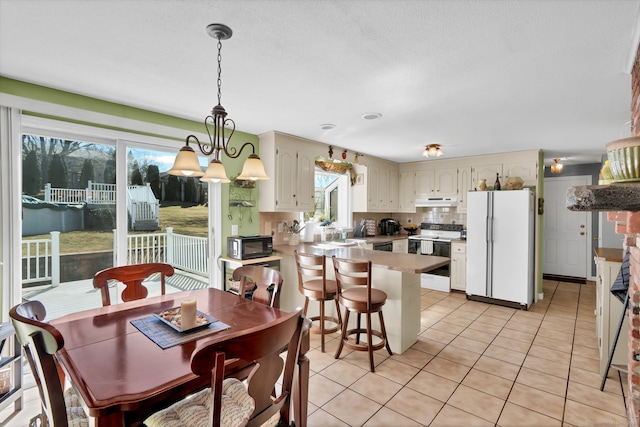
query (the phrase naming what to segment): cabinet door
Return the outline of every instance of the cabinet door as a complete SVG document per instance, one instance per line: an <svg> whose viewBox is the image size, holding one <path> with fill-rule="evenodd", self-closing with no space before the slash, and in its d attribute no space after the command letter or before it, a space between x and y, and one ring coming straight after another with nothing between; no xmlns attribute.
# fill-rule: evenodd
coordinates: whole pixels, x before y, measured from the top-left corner
<svg viewBox="0 0 640 427"><path fill-rule="evenodd" d="M441 169L435 170L435 196L443 196L454 197L457 193L457 168L448 168L446 169Z"/></svg>
<svg viewBox="0 0 640 427"><path fill-rule="evenodd" d="M401 172L399 180L399 212L413 213L416 211L415 204L414 179L415 172Z"/></svg>
<svg viewBox="0 0 640 427"><path fill-rule="evenodd" d="M502 168L502 164L486 164L474 167L474 183L477 183L479 179L486 179L486 183L488 187L493 188L496 180L496 176L499 176L500 180L501 186L504 187L505 182L503 178Z"/></svg>
<svg viewBox="0 0 640 427"><path fill-rule="evenodd" d="M368 210L378 210L380 204L379 202L380 198L379 183L380 172L378 168L370 166L368 169L367 191L368 195Z"/></svg>
<svg viewBox="0 0 640 427"><path fill-rule="evenodd" d="M394 171L389 171L389 212L396 212L399 208L399 178L398 173Z"/></svg>
<svg viewBox="0 0 640 427"><path fill-rule="evenodd" d="M467 212L467 193L473 189L472 168L470 167L462 167L458 169L458 183L457 206L457 212L462 213Z"/></svg>
<svg viewBox="0 0 640 427"><path fill-rule="evenodd" d="M399 240L393 240L392 243L392 252L399 253L408 253L408 239L401 239Z"/></svg>
<svg viewBox="0 0 640 427"><path fill-rule="evenodd" d="M434 170L421 170L415 172L415 198L424 198L434 196L435 192L435 174Z"/></svg>
<svg viewBox="0 0 640 427"><path fill-rule="evenodd" d="M281 145L276 151L276 210L283 211L294 211L296 208L296 196L297 154L295 150L291 150Z"/></svg>
<svg viewBox="0 0 640 427"><path fill-rule="evenodd" d="M382 168L379 170L379 174L378 178L379 182L378 195L379 196L378 209L387 211L389 210L391 194L390 196L390 172L388 169Z"/></svg>
<svg viewBox="0 0 640 427"><path fill-rule="evenodd" d="M528 162L513 162L504 164L504 182L506 185L506 180L510 177L518 177L522 178L525 186L537 186L537 175L538 169L536 161L530 161Z"/></svg>
<svg viewBox="0 0 640 427"><path fill-rule="evenodd" d="M451 250L451 288L457 290L466 291L466 244L453 242Z"/></svg>
<svg viewBox="0 0 640 427"><path fill-rule="evenodd" d="M463 291L466 291L466 254L457 254L453 253L451 257L451 289Z"/></svg>
<svg viewBox="0 0 640 427"><path fill-rule="evenodd" d="M302 150L298 152L297 167L297 178L294 184L297 184L296 198L298 211L308 211L310 212L315 210L315 189L314 185L315 175L315 158L313 154L306 151Z"/></svg>

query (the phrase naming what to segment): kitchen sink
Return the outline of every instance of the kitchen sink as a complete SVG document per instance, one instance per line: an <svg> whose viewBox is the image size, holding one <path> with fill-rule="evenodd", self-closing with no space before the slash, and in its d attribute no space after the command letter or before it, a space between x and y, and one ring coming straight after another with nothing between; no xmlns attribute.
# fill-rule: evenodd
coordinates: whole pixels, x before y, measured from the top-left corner
<svg viewBox="0 0 640 427"><path fill-rule="evenodd" d="M316 243L312 245L314 248L325 249L335 249L345 247L351 247L355 246L362 247L366 244L366 241L361 239L344 239L346 240L327 241Z"/></svg>

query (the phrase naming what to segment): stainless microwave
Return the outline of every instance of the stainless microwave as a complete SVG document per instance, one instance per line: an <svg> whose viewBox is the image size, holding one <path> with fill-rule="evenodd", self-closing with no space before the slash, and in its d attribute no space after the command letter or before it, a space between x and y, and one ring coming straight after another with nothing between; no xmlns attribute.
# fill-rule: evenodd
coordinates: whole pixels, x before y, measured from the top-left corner
<svg viewBox="0 0 640 427"><path fill-rule="evenodd" d="M230 236L227 240L227 256L235 259L242 260L253 259L271 256L273 249L272 236L249 235L241 236Z"/></svg>

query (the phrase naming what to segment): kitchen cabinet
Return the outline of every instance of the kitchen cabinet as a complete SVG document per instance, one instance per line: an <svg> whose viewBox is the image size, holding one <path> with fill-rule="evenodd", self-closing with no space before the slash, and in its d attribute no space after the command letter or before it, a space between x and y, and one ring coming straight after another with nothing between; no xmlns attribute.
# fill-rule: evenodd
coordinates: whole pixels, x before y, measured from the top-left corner
<svg viewBox="0 0 640 427"><path fill-rule="evenodd" d="M313 143L298 137L272 131L260 135L260 156L265 166L265 170L272 179L259 182L260 188L259 195L260 211L267 212L292 212L315 211L315 194L314 189L315 167L315 152Z"/></svg>
<svg viewBox="0 0 640 427"><path fill-rule="evenodd" d="M411 213L416 213L414 182L415 172L411 171L409 172L401 172L399 175L399 185L398 198L399 202L398 207L398 212Z"/></svg>
<svg viewBox="0 0 640 427"><path fill-rule="evenodd" d="M501 184L505 185L509 177L518 177L522 178L524 186L537 186L538 165L536 161L527 161L525 162L505 162L503 166L504 176L504 182Z"/></svg>
<svg viewBox="0 0 640 427"><path fill-rule="evenodd" d="M444 168L424 170L417 170L415 173L415 198L438 197L456 197L458 187L457 182L457 167L450 168Z"/></svg>
<svg viewBox="0 0 640 427"><path fill-rule="evenodd" d="M398 175L397 170L377 165L363 165L357 164L353 166L356 174L362 176L361 183L352 186L352 194L353 198L352 203L354 212L394 212L398 210Z"/></svg>
<svg viewBox="0 0 640 427"><path fill-rule="evenodd" d="M600 363L600 376L604 375L607 365L610 350L613 343L623 309L623 303L610 293L610 289L620 270L622 263L623 253L622 249L615 249L597 248L595 260L597 273L596 278L596 333L598 340ZM612 361L612 368L626 369L628 362L628 328L624 324L617 343Z"/></svg>
<svg viewBox="0 0 640 427"><path fill-rule="evenodd" d="M466 291L466 242L462 241L453 241L451 247L451 257L450 280L450 285L452 290Z"/></svg>
<svg viewBox="0 0 640 427"><path fill-rule="evenodd" d="M503 178L503 163L496 163L494 164L484 164L475 166L473 170L473 182L475 186L480 179L486 179L486 183L489 188L493 188L496 180L496 176L499 176L501 186L503 189L506 182Z"/></svg>
<svg viewBox="0 0 640 427"><path fill-rule="evenodd" d="M398 240L393 240L392 243L392 252L401 253L408 253L408 239L400 239Z"/></svg>
<svg viewBox="0 0 640 427"><path fill-rule="evenodd" d="M458 168L458 185L457 208L457 213L467 213L467 193L474 189L472 174L472 169L470 166Z"/></svg>
<svg viewBox="0 0 640 427"><path fill-rule="evenodd" d="M389 170L389 201L388 210L391 212L397 212L399 208L399 175L397 171Z"/></svg>

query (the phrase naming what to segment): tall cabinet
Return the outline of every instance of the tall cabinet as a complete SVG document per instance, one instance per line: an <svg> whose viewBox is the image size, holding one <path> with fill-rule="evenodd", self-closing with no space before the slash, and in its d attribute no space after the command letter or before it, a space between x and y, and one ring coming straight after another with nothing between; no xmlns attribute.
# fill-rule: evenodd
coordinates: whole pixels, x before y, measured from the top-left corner
<svg viewBox="0 0 640 427"><path fill-rule="evenodd" d="M315 173L315 152L313 143L302 138L274 131L271 131L260 135L260 156L263 161L267 175L272 179L260 181L259 202L259 211L270 212L315 211L315 203L314 181Z"/></svg>

